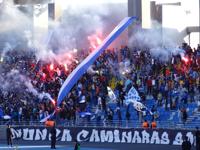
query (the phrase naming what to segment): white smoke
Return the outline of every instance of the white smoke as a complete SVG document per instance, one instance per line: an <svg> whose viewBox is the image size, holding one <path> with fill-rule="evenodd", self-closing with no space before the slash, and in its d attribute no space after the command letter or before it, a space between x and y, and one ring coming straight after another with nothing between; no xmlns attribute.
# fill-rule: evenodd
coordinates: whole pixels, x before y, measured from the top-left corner
<svg viewBox="0 0 200 150"><path fill-rule="evenodd" d="M38 57L42 58L46 58L48 53L56 55L60 53L62 54L74 49L75 48L79 50L87 49L90 47L90 43L88 37L91 35L97 34L98 32L102 34L103 40L107 34L112 30L115 25L126 16L126 4L122 5L121 8L123 13L118 11L119 8L114 5L102 4L98 4L98 6L90 4L91 5L75 5L69 2L62 14L61 18L56 22L51 20L50 23L51 29L46 37L45 43L48 43L48 45L45 49L44 44L36 44L41 48L38 48L39 53Z"/></svg>
<svg viewBox="0 0 200 150"><path fill-rule="evenodd" d="M29 47L34 47L37 58L45 60L57 57L57 54L66 52L75 48L80 49L88 49L90 45L88 40L88 36L95 34L97 32L102 32L103 38L112 30L115 25L127 15L127 8L126 3L109 4L107 3L90 3L87 5L83 4L79 5L69 2L59 19L55 21L53 20L48 20L48 24L50 28L49 34L47 33L41 28L34 28L33 25L33 8L28 5L20 6L21 5L15 6L12 0L6 0L1 4L0 17L0 31L1 35L5 34L4 39L13 46L15 44L15 49L18 47L25 49ZM34 29L32 34L31 29ZM119 5L121 10L119 12ZM122 44L119 41L118 44Z"/></svg>
<svg viewBox="0 0 200 150"><path fill-rule="evenodd" d="M170 35L164 33L168 30L162 28L162 27L158 22L154 21L154 28L148 29L144 29L138 28L135 30L134 31L129 41L129 46L132 47L138 47L142 49L146 49L150 50L151 55L154 57L158 58L163 61L168 61L172 54L178 54L183 52L184 51L179 48L180 40L178 40L178 37L176 41L174 38L175 32Z"/></svg>
<svg viewBox="0 0 200 150"><path fill-rule="evenodd" d="M0 41L4 41L4 45L0 44L1 54L1 61L3 61L4 57L15 57L15 51L13 56L7 55L8 51L17 50L17 60L21 59L26 56L29 51L33 51L37 58L37 60L55 61L56 60L60 62L65 61L80 61L75 58L69 59L67 53L75 48L78 49L88 49L90 45L88 40L88 36L95 34L97 32L102 32L103 38L113 29L116 24L120 21L127 15L127 11L126 4L109 4L88 5L81 5L77 6L73 5L69 5L62 15L57 21L49 20L49 25L51 28L48 35L42 28L33 28L33 9L31 5L17 6L14 4L12 0L4 0L0 5ZM0 65L0 81L1 83L0 88L4 91L11 91L16 93L16 91L20 93L29 92L35 96L41 98L45 96L52 99L48 93L39 92L39 90L37 89L29 78L27 74L21 72L19 63L17 62L14 67L12 64L15 58L7 58L4 60L9 62L6 66L4 62ZM118 10L120 5L120 11ZM10 65L10 60L12 62Z"/></svg>
<svg viewBox="0 0 200 150"><path fill-rule="evenodd" d="M11 44L15 49L24 49L28 47L28 46L32 46L31 39L32 41L31 25L32 21L30 15L32 14L30 13L31 7L29 6L26 7L22 6L16 6L13 2L12 0L4 0L0 5L0 36L1 44L4 42L6 43L7 42ZM1 48L2 46L3 45L0 45Z"/></svg>
<svg viewBox="0 0 200 150"><path fill-rule="evenodd" d="M19 70L13 69L11 71L4 75L4 78L1 77L0 80L2 84L0 85L0 89L4 91L13 92L26 92L23 94L31 93L36 97L41 100L46 97L47 98L50 100L54 100L53 99L49 93L42 92L40 93L33 85L33 84L29 78L19 73L21 72L17 71Z"/></svg>
<svg viewBox="0 0 200 150"><path fill-rule="evenodd" d="M21 29L24 25L25 24L29 22L29 20L28 16L26 16L22 11L21 12L19 8L15 6L12 0L8 0L4 1L1 5L2 5L1 8L1 12L0 17L1 15L0 24L0 32L7 32L19 29L19 28Z"/></svg>

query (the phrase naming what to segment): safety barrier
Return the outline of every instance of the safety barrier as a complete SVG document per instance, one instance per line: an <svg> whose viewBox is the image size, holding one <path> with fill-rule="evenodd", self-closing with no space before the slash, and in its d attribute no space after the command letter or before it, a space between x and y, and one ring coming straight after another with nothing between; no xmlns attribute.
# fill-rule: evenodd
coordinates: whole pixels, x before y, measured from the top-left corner
<svg viewBox="0 0 200 150"><path fill-rule="evenodd" d="M120 120L122 121L116 120L109 121L107 120L103 120L99 121L93 120L88 121L87 119L80 119L75 121L73 120L64 120L56 121L56 126L60 126L69 127L73 126L80 127L100 127L109 128L109 127L116 128L141 128L142 126L142 122L140 122L137 120ZM157 121L157 128L170 129L194 129L198 126L200 125L200 121L192 122L188 124L186 122L186 124L178 122L168 121ZM38 121L23 121L19 122L13 121L0 121L0 125L3 125L10 124L14 126L19 126L17 125L24 126L45 126L45 123L41 123ZM152 122L149 122L149 126L151 123Z"/></svg>

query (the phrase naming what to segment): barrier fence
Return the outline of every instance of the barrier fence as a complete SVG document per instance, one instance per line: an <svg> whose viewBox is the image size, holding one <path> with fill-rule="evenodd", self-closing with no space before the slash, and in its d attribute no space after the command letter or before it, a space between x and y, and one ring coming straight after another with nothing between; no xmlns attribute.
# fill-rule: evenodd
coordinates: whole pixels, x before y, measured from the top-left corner
<svg viewBox="0 0 200 150"><path fill-rule="evenodd" d="M73 120L67 120L69 121L64 120L60 120L56 122L57 127L58 126L69 127L99 127L110 128L108 127L117 128L141 128L142 126L142 122L140 122L137 120L124 120L118 121L120 120L114 120L110 121L106 120L99 121L93 120L88 121L87 119L80 119L75 121ZM157 128L172 129L194 129L198 126L200 125L200 121L198 122L193 122L186 124L178 122L168 121L157 121ZM4 125L9 124L16 126L20 125L21 126L45 126L45 124L38 121L22 121L18 122L10 120L9 121L1 120L0 123L0 125ZM149 129L151 126L151 122L149 122Z"/></svg>

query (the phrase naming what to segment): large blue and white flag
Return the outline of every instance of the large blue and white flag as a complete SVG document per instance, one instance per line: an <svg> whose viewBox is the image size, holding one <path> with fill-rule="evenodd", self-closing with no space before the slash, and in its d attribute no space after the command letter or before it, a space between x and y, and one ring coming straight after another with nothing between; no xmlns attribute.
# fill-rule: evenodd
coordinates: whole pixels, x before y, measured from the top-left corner
<svg viewBox="0 0 200 150"><path fill-rule="evenodd" d="M82 76L87 70L94 62L107 47L123 32L136 18L134 17L127 17L121 21L118 26L115 27L113 31L109 34L99 47L95 50L86 58L75 68L65 81L62 86L59 92L57 102L57 106L59 106L63 100L65 96L69 93L71 89L74 85Z"/></svg>

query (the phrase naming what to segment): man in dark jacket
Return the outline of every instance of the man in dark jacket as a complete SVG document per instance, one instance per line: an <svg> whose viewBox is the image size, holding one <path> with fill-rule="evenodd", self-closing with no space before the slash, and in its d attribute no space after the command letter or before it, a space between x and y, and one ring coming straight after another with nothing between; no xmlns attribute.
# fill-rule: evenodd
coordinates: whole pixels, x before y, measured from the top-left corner
<svg viewBox="0 0 200 150"><path fill-rule="evenodd" d="M189 140L188 142L188 137L186 135L182 144L182 150L191 150L191 144Z"/></svg>
<svg viewBox="0 0 200 150"><path fill-rule="evenodd" d="M76 139L75 141L75 145L74 150L80 150L80 144Z"/></svg>
<svg viewBox="0 0 200 150"><path fill-rule="evenodd" d="M13 137L10 125L8 123L6 131L7 139L7 143L9 147L10 144L12 148L12 137Z"/></svg>
<svg viewBox="0 0 200 150"><path fill-rule="evenodd" d="M51 149L56 149L55 145L56 143L56 135L55 122L54 125L51 130L50 132L51 134Z"/></svg>

